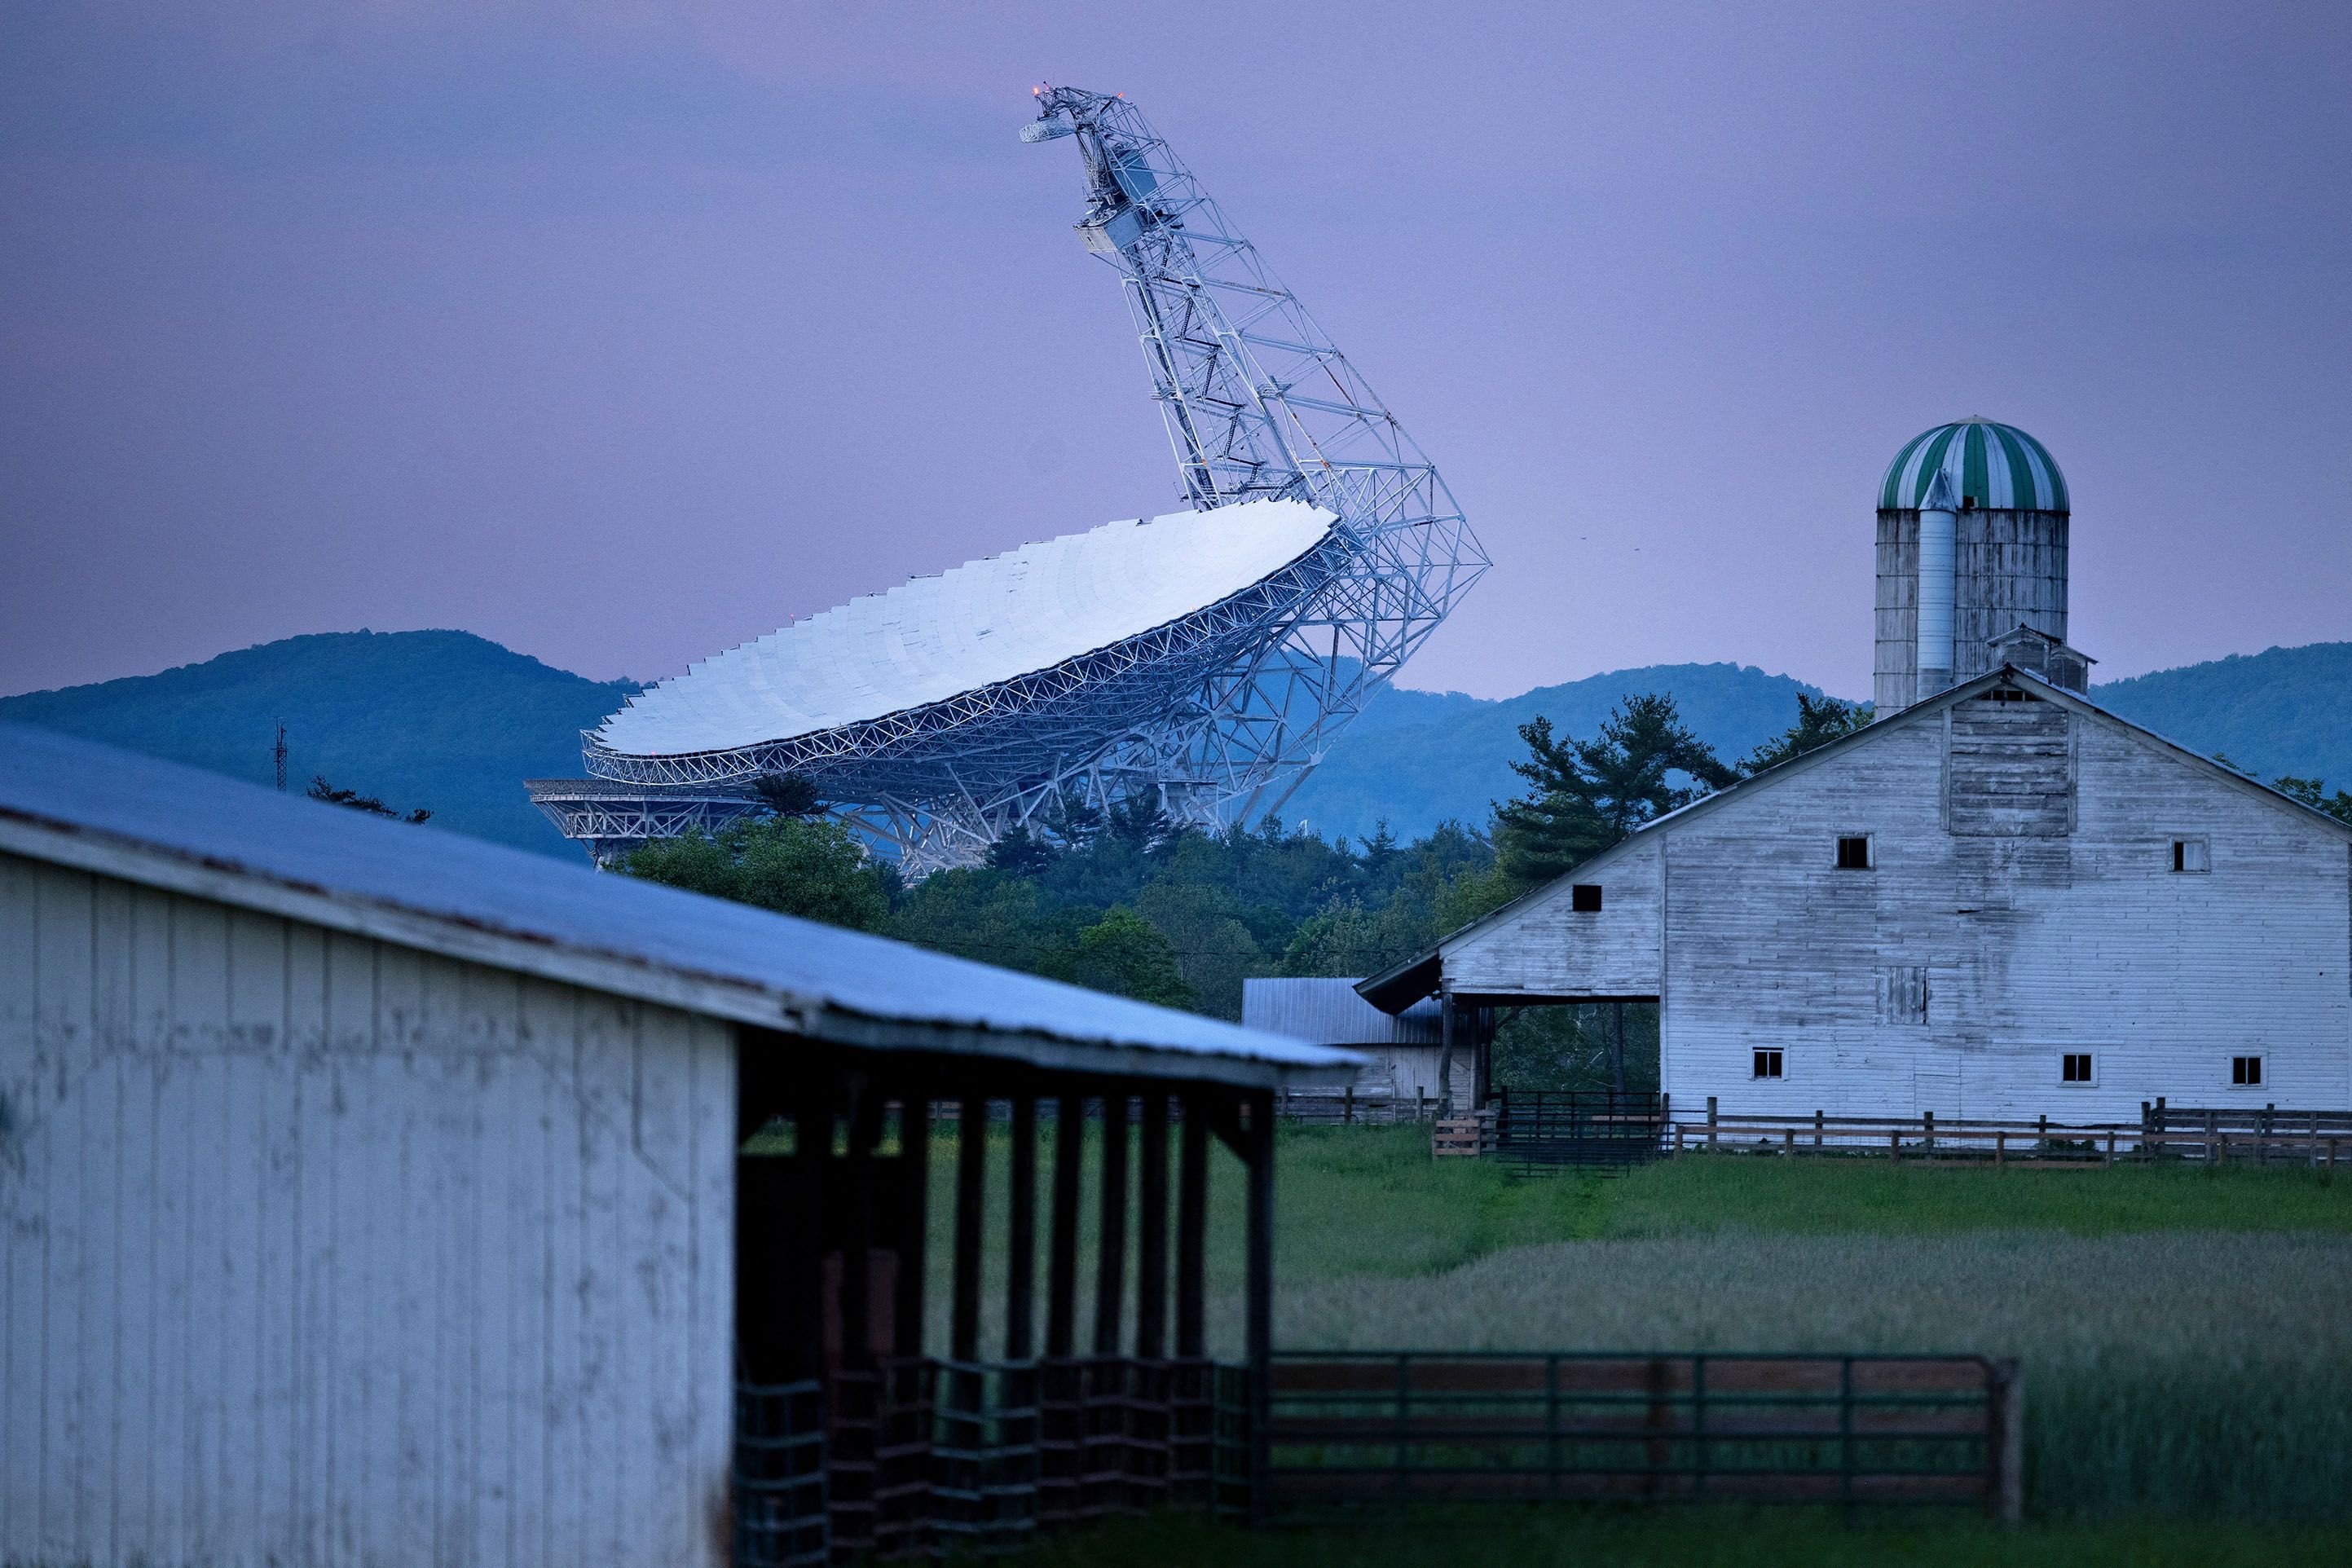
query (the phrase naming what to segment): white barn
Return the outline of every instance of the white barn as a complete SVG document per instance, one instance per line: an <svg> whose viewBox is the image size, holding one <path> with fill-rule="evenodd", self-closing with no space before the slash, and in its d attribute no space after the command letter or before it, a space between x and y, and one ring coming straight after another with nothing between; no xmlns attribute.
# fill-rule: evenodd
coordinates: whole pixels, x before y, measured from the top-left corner
<svg viewBox="0 0 2352 1568"><path fill-rule="evenodd" d="M1027 1083L1150 1084L1200 1106L1257 1104L1293 1070L1345 1068L1349 1056L293 797L29 729L0 725L0 1561L68 1563L716 1563L727 1560L738 1307L738 1170L750 1066L788 1081L826 1052L919 1053L933 1074L1013 1063ZM919 1269L897 1332L921 1352Z"/></svg>
<svg viewBox="0 0 2352 1568"><path fill-rule="evenodd" d="M1656 821L1571 873L1444 939L1436 949L1363 984L1366 997L1392 1012L1434 992L1458 1010L1565 1000L1654 1000L1660 1010L1661 1085L1678 1109L1713 1098L1738 1114L2125 1120L2160 1096L2177 1106L2352 1108L2352 827L2149 732L2035 675L2005 666Z"/></svg>

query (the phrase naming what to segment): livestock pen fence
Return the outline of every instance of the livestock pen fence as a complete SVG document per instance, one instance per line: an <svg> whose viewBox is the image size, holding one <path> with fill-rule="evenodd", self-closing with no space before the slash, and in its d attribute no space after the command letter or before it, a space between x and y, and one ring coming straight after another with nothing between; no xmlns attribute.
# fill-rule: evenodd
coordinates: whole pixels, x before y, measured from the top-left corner
<svg viewBox="0 0 2352 1568"><path fill-rule="evenodd" d="M2012 1521L2021 1508L2022 1390L2014 1363L1971 1356L1388 1352L1281 1352L1273 1361L1261 1510L1276 1517L1369 1501L1706 1501L1971 1504Z"/></svg>
<svg viewBox="0 0 2352 1568"><path fill-rule="evenodd" d="M739 1389L733 1560L742 1568L815 1568L834 1563L1005 1554L1054 1529L1171 1507L1276 1522L1369 1502L1713 1501L1972 1505L2013 1521L2021 1502L2022 1392L2013 1364L1969 1356L1288 1352L1272 1357L1263 1411L1255 1408L1246 1368L1206 1361L1148 1362L1118 1356L972 1364L919 1357L791 1384Z"/></svg>
<svg viewBox="0 0 2352 1568"><path fill-rule="evenodd" d="M741 1568L807 1568L839 1561L997 1554L1021 1548L1041 1531L1171 1506L1246 1516L1252 1500L1247 1369L1203 1360L1153 1361L1108 1356L978 1363L916 1357L796 1384L738 1388L738 1450L733 1485L734 1562Z"/></svg>

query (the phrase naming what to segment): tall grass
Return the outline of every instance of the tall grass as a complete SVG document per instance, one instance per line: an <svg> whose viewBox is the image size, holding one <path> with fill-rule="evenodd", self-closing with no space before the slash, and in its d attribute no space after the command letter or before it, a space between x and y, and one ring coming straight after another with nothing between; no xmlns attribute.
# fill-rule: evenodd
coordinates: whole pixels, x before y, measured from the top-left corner
<svg viewBox="0 0 2352 1568"><path fill-rule="evenodd" d="M1689 1156L1614 1178L1513 1179L1490 1162L1433 1162L1417 1129L1286 1132L1277 1178L1276 1342L1285 1348L1699 1349L1970 1352L2021 1358L2026 1368L2030 1500L2045 1516L2135 1510L2235 1519L2352 1515L2352 1185L2301 1170L2123 1168L2076 1171L1897 1168L1879 1162ZM1244 1178L1237 1162L1220 1152L1213 1168L1209 1271L1212 1352L1240 1352ZM933 1343L945 1346L954 1134L943 1132L934 1153ZM1078 1348L1091 1342L1096 1215L1089 1202L1081 1236ZM993 1246L983 1311L983 1354L1002 1346L1003 1249ZM989 1234L1003 1235L1006 1156L1000 1128L990 1152ZM1051 1168L1050 1147L1040 1157L1040 1285ZM1090 1131L1088 1192L1099 1152Z"/></svg>

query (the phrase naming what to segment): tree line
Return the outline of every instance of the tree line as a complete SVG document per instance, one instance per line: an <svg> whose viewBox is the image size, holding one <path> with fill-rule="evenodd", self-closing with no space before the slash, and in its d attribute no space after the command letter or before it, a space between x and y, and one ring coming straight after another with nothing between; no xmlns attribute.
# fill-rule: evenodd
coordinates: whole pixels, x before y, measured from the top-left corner
<svg viewBox="0 0 2352 1568"><path fill-rule="evenodd" d="M1659 815L1867 723L1867 707L1801 696L1798 724L1744 760L1727 764L1685 726L1669 695L1625 700L1590 740L1559 736L1545 719L1521 727L1529 755L1515 766L1529 787L1479 826L1451 822L1402 843L1383 826L1361 840L1327 837L1273 817L1213 834L1175 825L1150 797L1125 800L1105 812L1072 797L996 841L982 866L939 872L912 886L824 809L815 789L801 779L763 781L763 813L737 820L717 833L646 843L625 862L633 875L1147 1001L1239 1018L1244 979L1262 975L1365 977L1426 949L1438 938L1603 850Z"/></svg>

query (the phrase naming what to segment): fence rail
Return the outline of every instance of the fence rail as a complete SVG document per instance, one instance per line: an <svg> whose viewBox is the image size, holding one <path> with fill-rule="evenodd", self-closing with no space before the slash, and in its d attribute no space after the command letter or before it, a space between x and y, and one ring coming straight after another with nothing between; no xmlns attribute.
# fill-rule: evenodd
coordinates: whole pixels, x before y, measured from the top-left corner
<svg viewBox="0 0 2352 1568"><path fill-rule="evenodd" d="M1279 1089L1276 1099L1276 1113L1279 1119L1311 1125L1389 1125L1432 1121L1438 1117L1443 1103L1439 1099L1417 1091L1411 1097L1384 1089L1367 1090L1345 1088L1337 1089Z"/></svg>
<svg viewBox="0 0 2352 1568"><path fill-rule="evenodd" d="M1266 1507L1286 1512L1362 1501L1558 1500L1807 1501L1979 1504L2001 1520L2016 1520L2021 1505L2021 1388L2014 1364L1977 1357L1538 1353L1278 1352L1273 1362L1264 1477Z"/></svg>
<svg viewBox="0 0 2352 1568"><path fill-rule="evenodd" d="M2352 1156L2352 1126L2337 1127L2341 1113L2294 1111L2241 1112L2234 1126L2215 1115L2200 1125L2165 1128L2154 1122L2065 1122L2049 1120L1951 1120L1929 1114L1906 1119L1718 1113L1711 1110L1705 1120L1674 1120L1664 1130L1664 1145L1676 1154L1699 1151L1793 1155L1881 1156L1899 1161L2071 1165L2093 1165L2177 1160L2212 1163L2291 1163L2335 1168L2339 1156Z"/></svg>

